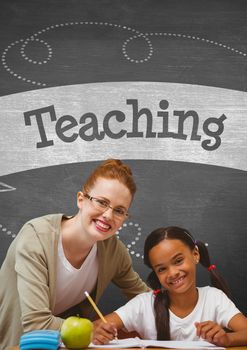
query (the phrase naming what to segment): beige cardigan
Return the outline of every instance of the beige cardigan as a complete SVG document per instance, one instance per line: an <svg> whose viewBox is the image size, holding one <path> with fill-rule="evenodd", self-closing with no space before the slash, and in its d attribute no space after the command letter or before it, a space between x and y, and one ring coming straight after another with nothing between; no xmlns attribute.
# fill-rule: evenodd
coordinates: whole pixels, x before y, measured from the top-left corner
<svg viewBox="0 0 247 350"><path fill-rule="evenodd" d="M12 346L17 345L21 334L34 329L50 329L59 330L63 321L63 317L79 313L82 317L95 318L91 306L86 300L59 317L53 315L55 297L58 245L62 214L53 214L31 220L25 224L10 246L0 271L0 350L5 350ZM92 295L97 304L105 289L111 281L118 286L129 299L140 293L148 290L146 285L132 267L131 259L124 244L115 236L97 243L97 253L99 261L99 269L97 285Z"/></svg>

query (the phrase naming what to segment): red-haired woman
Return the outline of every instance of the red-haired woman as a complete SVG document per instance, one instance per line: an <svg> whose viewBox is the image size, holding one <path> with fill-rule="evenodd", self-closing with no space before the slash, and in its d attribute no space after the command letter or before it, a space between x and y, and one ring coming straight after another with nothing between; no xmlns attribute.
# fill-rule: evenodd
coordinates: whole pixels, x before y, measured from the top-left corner
<svg viewBox="0 0 247 350"><path fill-rule="evenodd" d="M134 196L136 189L131 170L128 166L119 160L109 159L98 166L91 174L81 190L77 195L77 205L79 210L75 216L69 217L62 214L49 215L34 219L26 223L10 246L0 272L0 327L1 331L0 342L2 349L18 344L20 335L25 332L37 329L48 329L59 330L66 316L79 314L84 317L91 318L91 306L85 298L84 291L88 291L93 297L97 303L108 284L113 281L129 299L149 289L133 269L130 257L124 244L114 235L128 216L128 211Z"/></svg>

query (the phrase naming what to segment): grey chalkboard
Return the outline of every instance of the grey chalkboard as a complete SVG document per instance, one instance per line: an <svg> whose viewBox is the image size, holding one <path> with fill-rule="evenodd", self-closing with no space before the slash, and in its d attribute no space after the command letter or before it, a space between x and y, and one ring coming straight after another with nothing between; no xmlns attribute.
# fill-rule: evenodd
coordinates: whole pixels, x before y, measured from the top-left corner
<svg viewBox="0 0 247 350"><path fill-rule="evenodd" d="M0 7L0 48L2 56L0 71L0 88L1 104L5 97L12 97L12 102L7 109L15 112L15 94L34 90L37 99L42 89L68 85L107 82L166 82L214 87L246 92L246 54L247 50L246 35L247 2L238 0L149 0L145 1L75 0L2 0ZM234 299L241 310L247 314L247 286L245 279L247 272L246 250L247 242L246 230L247 224L247 171L223 166L168 160L164 154L163 159L132 159L131 155L125 158L132 168L138 185L138 191L132 207L132 217L120 231L119 236L125 243L131 254L135 268L145 280L148 270L144 267L142 257L144 239L154 228L171 225L180 225L190 230L195 237L208 242L213 261L228 281L233 291ZM81 161L53 166L35 166L36 169L6 173L0 177L0 263L2 263L9 245L25 222L34 217L50 213L61 212L72 215L76 210L76 193L96 162L86 161L81 153ZM111 286L102 299L101 306L105 313L124 302L117 290ZM6 117L5 111L0 110L1 125L11 124L10 134L12 146L16 139L14 127ZM208 273L199 268L198 285L208 284ZM239 152L246 150L247 130L240 130L239 134L243 147ZM5 166L4 157L6 137L2 143L1 168ZM25 111L20 111L20 120L25 128L23 115ZM212 113L208 101L208 114Z"/></svg>

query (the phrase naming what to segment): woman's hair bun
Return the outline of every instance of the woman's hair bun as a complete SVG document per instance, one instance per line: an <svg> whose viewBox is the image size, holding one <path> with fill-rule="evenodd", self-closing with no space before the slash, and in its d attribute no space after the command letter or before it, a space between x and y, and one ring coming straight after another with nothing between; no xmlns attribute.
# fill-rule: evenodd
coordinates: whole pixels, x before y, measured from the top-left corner
<svg viewBox="0 0 247 350"><path fill-rule="evenodd" d="M133 177L131 168L126 164L121 161L122 160L116 159L111 158L104 161L95 168L86 181L83 187L84 192L88 193L94 185L98 178L115 179L119 181L125 185L129 190L133 198L136 191L136 185Z"/></svg>
<svg viewBox="0 0 247 350"><path fill-rule="evenodd" d="M115 167L117 168L118 167L124 170L130 175L132 176L132 172L130 167L126 164L122 162L122 161L118 159L115 159L111 158L113 159L108 159L103 162L100 166L104 166Z"/></svg>

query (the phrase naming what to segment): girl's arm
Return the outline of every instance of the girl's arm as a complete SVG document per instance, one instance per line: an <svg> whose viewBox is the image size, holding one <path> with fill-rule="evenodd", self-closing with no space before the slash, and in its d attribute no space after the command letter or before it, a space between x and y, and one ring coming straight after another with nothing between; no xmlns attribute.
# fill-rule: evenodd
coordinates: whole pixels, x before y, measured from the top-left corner
<svg viewBox="0 0 247 350"><path fill-rule="evenodd" d="M247 318L243 314L239 313L232 317L232 318L228 324L228 326L231 330L230 332L226 332L221 326L216 323L211 321L207 321L195 324L197 331L197 336L201 337L207 341L211 342L218 346L230 347L235 346L247 345Z"/></svg>
<svg viewBox="0 0 247 350"><path fill-rule="evenodd" d="M107 323L102 322L104 321L98 320L94 321L94 329L93 338L92 342L97 345L101 344L105 344L109 343L110 340L112 340L117 337L117 331L123 328L124 327L123 323L121 319L117 314L113 312L105 317Z"/></svg>
<svg viewBox="0 0 247 350"><path fill-rule="evenodd" d="M239 313L232 318L229 323L228 326L233 332L227 333L229 338L230 342L229 346L236 346L247 345L247 317L246 317L241 313Z"/></svg>

